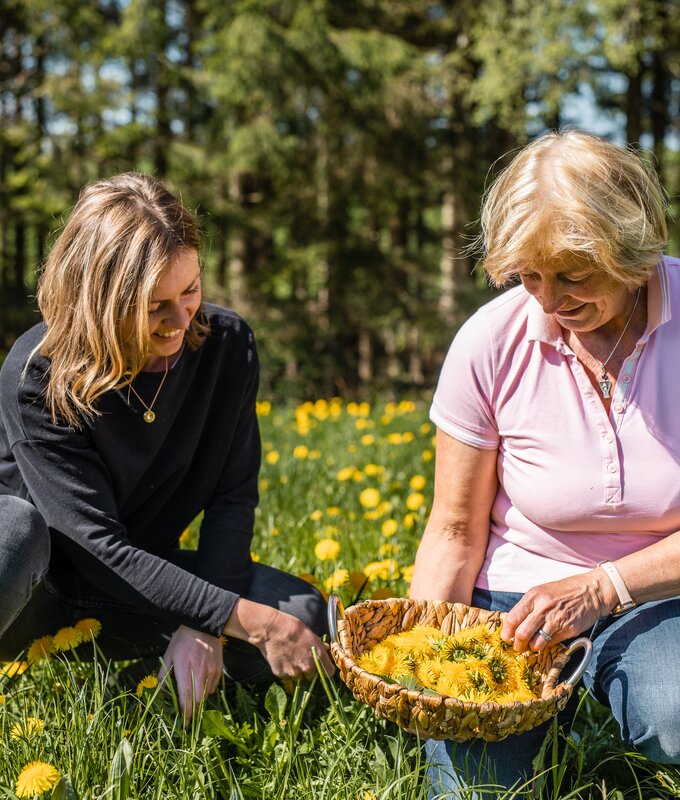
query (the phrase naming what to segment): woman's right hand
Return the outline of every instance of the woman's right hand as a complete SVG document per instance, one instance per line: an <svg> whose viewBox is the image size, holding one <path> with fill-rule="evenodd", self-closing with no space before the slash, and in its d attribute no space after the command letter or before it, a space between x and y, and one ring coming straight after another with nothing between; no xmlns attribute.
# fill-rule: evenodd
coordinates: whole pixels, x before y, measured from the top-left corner
<svg viewBox="0 0 680 800"><path fill-rule="evenodd" d="M308 627L294 616L262 604L240 598L237 602L224 630L225 635L245 640L259 649L277 678L293 679L312 678L316 673L316 665L312 650L316 651L319 660L328 675L334 675L335 667L328 654L328 646Z"/></svg>

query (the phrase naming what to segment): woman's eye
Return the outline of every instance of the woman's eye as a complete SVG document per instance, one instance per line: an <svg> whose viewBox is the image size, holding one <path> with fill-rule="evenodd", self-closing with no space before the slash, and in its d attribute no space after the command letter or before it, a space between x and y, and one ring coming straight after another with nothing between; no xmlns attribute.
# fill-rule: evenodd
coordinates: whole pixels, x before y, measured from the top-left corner
<svg viewBox="0 0 680 800"><path fill-rule="evenodd" d="M161 306L160 305L156 305L154 306L150 306L149 309L149 314L153 314L157 313L161 310Z"/></svg>

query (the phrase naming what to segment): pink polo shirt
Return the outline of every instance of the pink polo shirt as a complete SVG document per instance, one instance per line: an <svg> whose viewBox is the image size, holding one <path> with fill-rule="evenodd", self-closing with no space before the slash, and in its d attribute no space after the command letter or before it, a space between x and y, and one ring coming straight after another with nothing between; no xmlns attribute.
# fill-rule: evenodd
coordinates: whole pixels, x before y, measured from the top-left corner
<svg viewBox="0 0 680 800"><path fill-rule="evenodd" d="M477 587L500 591L524 592L534 585L586 571L604 559L612 560L640 549L680 529L680 260L665 258L648 282L648 327L620 371L609 416L581 364L563 340L560 327L520 285L483 306L459 329L445 361L431 409L431 420L447 434L474 447L497 450L498 492L493 505L486 558L477 580Z"/></svg>

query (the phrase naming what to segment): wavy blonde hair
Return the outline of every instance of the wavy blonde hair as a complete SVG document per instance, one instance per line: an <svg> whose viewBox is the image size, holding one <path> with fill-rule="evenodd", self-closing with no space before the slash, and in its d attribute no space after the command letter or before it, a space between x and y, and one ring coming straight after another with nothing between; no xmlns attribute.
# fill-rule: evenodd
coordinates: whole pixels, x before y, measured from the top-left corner
<svg viewBox="0 0 680 800"><path fill-rule="evenodd" d="M644 284L667 243L667 199L655 173L632 148L621 147L595 135L576 131L546 133L521 150L490 186L482 205L481 234L476 244L484 259L484 267L492 284L503 287L524 271L545 262L588 261L631 290Z"/></svg>
<svg viewBox="0 0 680 800"><path fill-rule="evenodd" d="M153 291L163 271L185 250L200 250L201 237L196 218L159 182L143 174L131 172L92 184L83 190L67 223L48 256L38 282L37 301L47 328L45 335L35 350L51 360L45 401L54 421L61 419L73 427L82 427L82 418L96 416L95 402L103 393L127 385L141 369L148 356L149 341L148 308ZM192 320L186 335L186 343L195 350L210 330L200 309Z"/></svg>

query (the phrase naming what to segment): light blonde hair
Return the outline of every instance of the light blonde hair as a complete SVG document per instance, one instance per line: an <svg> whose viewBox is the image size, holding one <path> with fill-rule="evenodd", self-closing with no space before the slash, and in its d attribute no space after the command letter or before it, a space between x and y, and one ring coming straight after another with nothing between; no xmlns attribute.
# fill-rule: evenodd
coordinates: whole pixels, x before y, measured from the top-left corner
<svg viewBox="0 0 680 800"><path fill-rule="evenodd" d="M644 284L667 243L667 200L655 173L632 148L621 147L595 135L576 131L546 133L521 150L491 185L482 204L481 233L477 245L484 258L484 267L492 283L497 286L507 285L521 273L545 262L586 261L632 290Z"/></svg>
<svg viewBox="0 0 680 800"><path fill-rule="evenodd" d="M83 418L96 415L95 401L106 392L127 385L141 369L147 358L150 338L148 319L149 300L163 271L185 250L200 250L201 238L197 220L162 184L146 175L130 172L92 184L82 191L68 222L52 248L39 278L37 294L38 304L47 327L45 335L35 350L51 360L45 401L53 420L61 419L73 427L81 427ZM188 328L185 341L194 350L200 345L210 329L200 308Z"/></svg>

